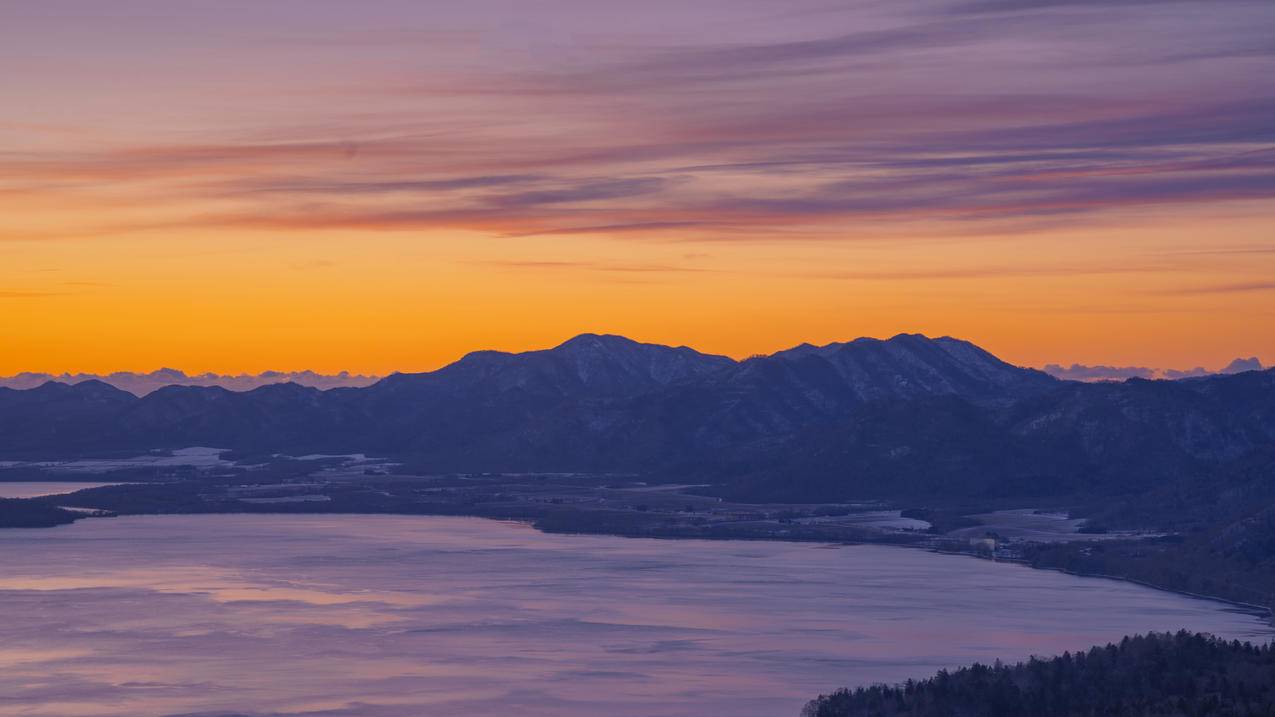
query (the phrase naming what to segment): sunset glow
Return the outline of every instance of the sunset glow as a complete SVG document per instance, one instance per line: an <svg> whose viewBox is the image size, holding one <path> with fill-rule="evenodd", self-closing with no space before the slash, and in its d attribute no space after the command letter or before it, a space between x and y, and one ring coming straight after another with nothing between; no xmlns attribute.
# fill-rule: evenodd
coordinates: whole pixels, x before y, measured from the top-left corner
<svg viewBox="0 0 1275 717"><path fill-rule="evenodd" d="M227 372L299 369L377 373L431 369L478 348L540 349L587 330L744 357L797 344L911 332L964 337L1017 364L1067 362L1217 367L1240 355L1275 361L1275 186L1275 5L1264 2L1179 3L963 0L853 3L841 8L814 1L497 2L62 2L8 5L0 18L0 373L180 369Z"/></svg>

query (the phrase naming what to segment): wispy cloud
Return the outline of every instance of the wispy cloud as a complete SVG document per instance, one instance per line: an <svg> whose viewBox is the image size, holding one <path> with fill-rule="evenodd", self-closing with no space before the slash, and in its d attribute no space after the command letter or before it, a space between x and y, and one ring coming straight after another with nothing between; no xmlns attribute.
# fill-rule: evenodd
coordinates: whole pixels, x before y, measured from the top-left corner
<svg viewBox="0 0 1275 717"><path fill-rule="evenodd" d="M803 277L839 280L900 282L905 281L977 280L998 278L1059 276L1060 277L1162 272L1173 268L1165 265L1132 265L1121 263L1106 265L1082 265L1020 266L1016 265L959 267L921 270L873 271L851 271L835 270L802 274Z"/></svg>
<svg viewBox="0 0 1275 717"><path fill-rule="evenodd" d="M1088 9L1103 9L1122 6L1134 7L1153 6L1167 7L1193 4L1192 0L971 0L955 4L955 9L960 12L984 13L989 12L1030 12L1042 10L1069 9L1081 8ZM1218 6L1228 3L1253 6L1261 4L1262 0L1213 0Z"/></svg>
<svg viewBox="0 0 1275 717"><path fill-rule="evenodd" d="M550 271L586 271L621 274L662 274L699 273L713 271L712 269L682 265L649 263L622 263L602 261L562 260L483 260L468 262L476 265L513 270Z"/></svg>
<svg viewBox="0 0 1275 717"><path fill-rule="evenodd" d="M1267 91L1273 47L1260 29L1275 23L1275 5L1236 0L1209 5L1151 0L926 1L906 5L827 12L823 6L785 8L775 29L665 42L598 43L587 59L548 50L522 63L479 62L446 72L370 74L353 89L302 80L291 91L311 91L331 108L353 97L379 111L356 112L188 142L159 142L0 151L0 190L97 197L116 211L93 213L64 231L67 236L191 227L284 229L475 230L508 236L606 234L632 238L787 239L797 230L847 236L846 226L900 223L996 226L1050 221L1092 222L1133 207L1271 199L1275 194L1275 91ZM0 231L4 238L56 236L12 222ZM577 27L580 37L606 36L603 27Z"/></svg>
<svg viewBox="0 0 1275 717"><path fill-rule="evenodd" d="M1275 281L1251 281L1247 282L1239 282L1191 286L1165 290L1159 293L1174 295L1202 295L1252 293L1275 291Z"/></svg>
<svg viewBox="0 0 1275 717"><path fill-rule="evenodd" d="M12 299L16 300L29 299L36 299L68 295L69 292L47 291L0 290L0 299Z"/></svg>

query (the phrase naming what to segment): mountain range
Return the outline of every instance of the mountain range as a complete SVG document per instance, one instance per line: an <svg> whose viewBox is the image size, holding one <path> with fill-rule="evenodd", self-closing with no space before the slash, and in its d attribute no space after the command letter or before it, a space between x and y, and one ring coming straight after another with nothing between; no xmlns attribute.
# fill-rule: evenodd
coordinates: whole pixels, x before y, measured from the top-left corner
<svg viewBox="0 0 1275 717"><path fill-rule="evenodd" d="M191 375L177 369L163 368L150 372L115 372L107 374L75 373L54 374L35 372L23 372L9 377L0 377L0 387L19 389L35 388L50 381L68 384L75 384L96 380L139 396L144 396L160 388L173 385L219 387L237 391L245 391L276 383L291 383L323 389L339 387L365 387L377 381L379 377L341 372L337 374L322 374L311 371L267 371L256 374L226 374L206 373Z"/></svg>
<svg viewBox="0 0 1275 717"><path fill-rule="evenodd" d="M1262 362L1256 357L1235 359L1220 369L1212 371L1199 366L1189 369L1169 369L1140 366L1119 366L1074 364L1067 366L1056 364L1046 364L1042 370L1057 378L1084 381L1119 381L1133 378L1174 380L1220 374L1226 375L1264 369Z"/></svg>
<svg viewBox="0 0 1275 717"><path fill-rule="evenodd" d="M219 374L209 372L191 375L173 368L161 368L150 372L115 372L107 374L22 372L12 376L0 376L0 387L30 389L51 381L74 384L97 380L140 397L167 386L192 386L219 387L234 391L246 391L277 383L290 383L322 389L345 387L366 387L380 380L380 376L348 373L326 374L309 371L266 371L255 374ZM1057 378L1082 381L1118 381L1130 378L1161 379L1176 379L1235 373L1265 368L1257 357L1237 358L1221 369L1213 371L1198 366L1190 369L1165 369L1142 366L1073 365L1047 364L1041 370Z"/></svg>
<svg viewBox="0 0 1275 717"><path fill-rule="evenodd" d="M272 384L239 393L218 387L166 386L140 397L93 379L73 385L51 382L26 390L0 389L0 457L48 458L206 445L263 453L366 453L393 456L416 469L434 471L553 471L628 472L715 485L722 493L748 499L820 501L903 495L1033 496L1136 491L1243 463L1275 444L1275 370L1172 381L1074 382L1008 364L968 341L908 334L817 346L806 345L743 361L613 336L584 334L551 349L521 353L478 351L434 372L391 375L369 386L322 390L293 383Z"/></svg>

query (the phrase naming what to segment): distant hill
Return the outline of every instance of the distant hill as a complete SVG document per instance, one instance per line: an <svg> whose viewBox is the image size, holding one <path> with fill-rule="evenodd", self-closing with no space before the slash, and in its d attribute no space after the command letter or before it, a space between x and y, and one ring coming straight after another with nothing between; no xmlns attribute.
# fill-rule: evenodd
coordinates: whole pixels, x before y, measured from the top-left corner
<svg viewBox="0 0 1275 717"><path fill-rule="evenodd" d="M868 497L983 498L1129 494L1236 465L1275 443L1275 372L1264 371L1177 381L1071 382L1008 364L967 341L907 334L792 349L743 361L613 336L585 334L550 349L520 353L478 351L434 372L392 375L367 387L320 390L290 382L238 392L216 387L167 386L139 398L99 381L46 385L23 391L0 389L0 456L39 458L202 445L290 454L359 452L394 456L420 471L569 471L636 472L715 485L714 491L740 499L836 501Z"/></svg>
<svg viewBox="0 0 1275 717"><path fill-rule="evenodd" d="M1037 659L1011 666L976 665L951 672L943 671L926 680L894 686L876 686L841 691L814 699L802 712L803 717L1061 717L1088 717L1092 715L1143 715L1161 717L1200 715L1265 716L1275 714L1275 647L1227 642L1207 636L1182 632L1175 635L1159 634L1125 638L1119 643L1049 659Z"/></svg>
<svg viewBox="0 0 1275 717"><path fill-rule="evenodd" d="M0 378L0 387L23 390L37 387L51 381L67 384L75 384L96 380L138 396L144 396L168 385L218 387L236 391L245 391L277 383L291 383L323 389L339 387L365 387L377 381L380 377L356 375L345 372L327 375L308 371L291 372L269 371L258 374L246 374L232 375L209 373L190 375L176 369L162 368L148 373L118 372L107 374L54 374L27 372Z"/></svg>
<svg viewBox="0 0 1275 717"><path fill-rule="evenodd" d="M877 402L836 421L808 424L781 445L747 459L755 465L741 465L730 490L734 496L774 500L793 494L816 500L843 500L851 496L868 497L913 496L981 498L1135 494L1188 478L1194 480L1275 447L1275 372L1267 371L1175 381L1131 380L1119 383L1056 382L1049 390L1020 395L1006 404L978 404L957 396L927 396L904 402Z"/></svg>
<svg viewBox="0 0 1275 717"><path fill-rule="evenodd" d="M1118 366L1073 364L1069 366L1054 364L1047 364L1042 370L1058 379L1081 381L1121 381L1133 378L1174 380L1220 374L1231 374L1249 371L1259 371L1265 368L1257 356L1247 358L1236 358L1223 368L1212 371L1199 366L1189 369L1168 369L1139 366Z"/></svg>

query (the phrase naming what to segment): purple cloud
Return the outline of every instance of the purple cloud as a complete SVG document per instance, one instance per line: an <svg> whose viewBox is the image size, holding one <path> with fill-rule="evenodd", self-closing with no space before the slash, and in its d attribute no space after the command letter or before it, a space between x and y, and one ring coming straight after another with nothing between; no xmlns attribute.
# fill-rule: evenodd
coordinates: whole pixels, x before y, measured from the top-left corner
<svg viewBox="0 0 1275 717"><path fill-rule="evenodd" d="M602 15L565 0L551 14L504 7L508 22L494 26L487 3L430 12L375 7L354 18L330 7L306 19L305 37L288 44L322 65L342 39L363 38L369 50L341 81L300 74L287 87L291 121L237 132L214 128L188 142L65 143L20 142L0 145L0 191L108 192L130 210L164 204L151 223L105 218L73 235L199 227L419 229L460 228L510 236L612 233L635 237L783 238L795 231L844 235L846 225L900 222L1030 225L1053 217L1094 223L1130 207L1268 199L1275 195L1275 90L1266 79L1275 69L1269 30L1275 23L1275 4L1239 0L1207 4L1146 0L972 0L832 7L817 2L732 4L730 27L719 25L725 5L615 8ZM461 49L485 32L484 54L463 61ZM233 24L222 31L244 42L257 36ZM5 133L47 124L31 119L5 125ZM139 22L163 25L173 17L142 13ZM6 229L3 237L30 239L44 234ZM216 38L199 36L201 50L220 47ZM257 59L271 56L264 46L244 52Z"/></svg>

